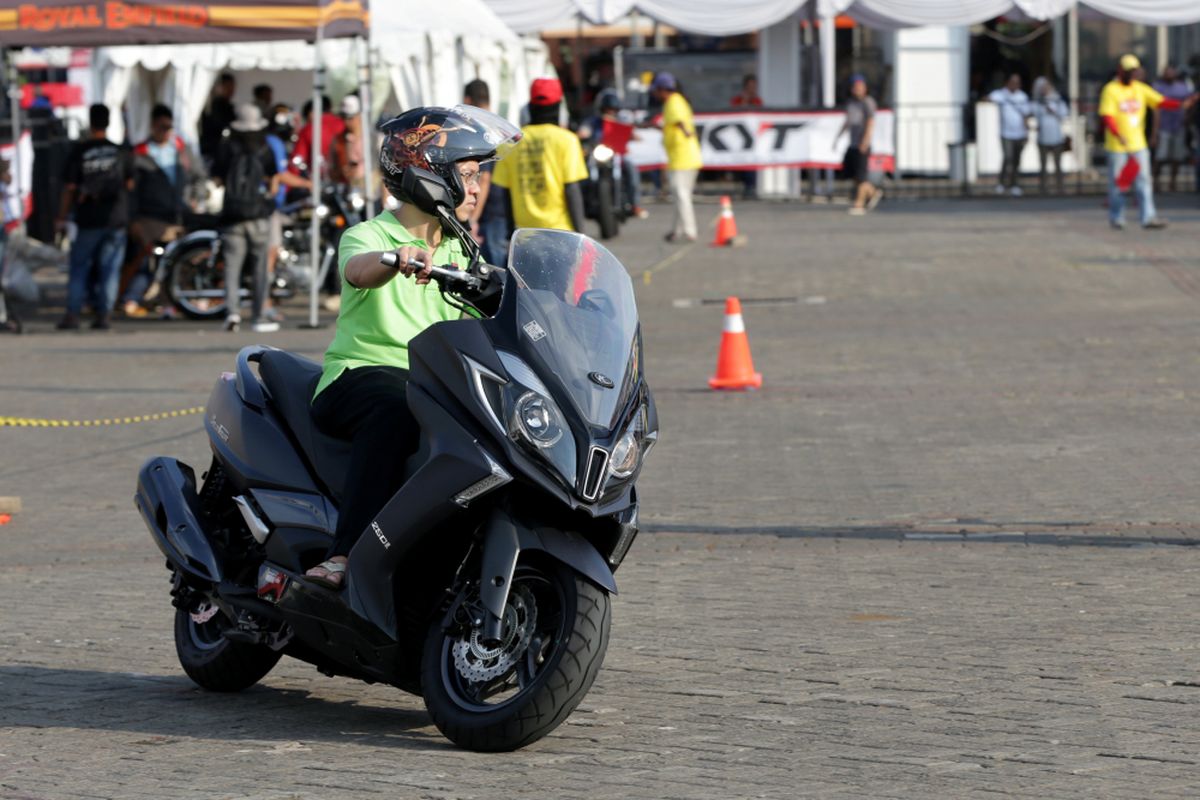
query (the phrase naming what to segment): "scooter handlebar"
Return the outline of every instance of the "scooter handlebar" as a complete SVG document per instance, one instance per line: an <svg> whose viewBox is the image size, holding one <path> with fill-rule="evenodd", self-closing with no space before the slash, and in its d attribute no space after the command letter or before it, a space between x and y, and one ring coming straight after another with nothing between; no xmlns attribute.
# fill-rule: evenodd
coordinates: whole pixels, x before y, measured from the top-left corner
<svg viewBox="0 0 1200 800"><path fill-rule="evenodd" d="M460 283L473 288L478 288L481 282L478 278L462 270L447 267L431 266L429 269L431 276L441 284L454 283ZM380 262L385 265L394 269L399 269L400 263L398 254L394 252L387 252L380 255ZM426 264L411 257L407 265L422 270Z"/></svg>

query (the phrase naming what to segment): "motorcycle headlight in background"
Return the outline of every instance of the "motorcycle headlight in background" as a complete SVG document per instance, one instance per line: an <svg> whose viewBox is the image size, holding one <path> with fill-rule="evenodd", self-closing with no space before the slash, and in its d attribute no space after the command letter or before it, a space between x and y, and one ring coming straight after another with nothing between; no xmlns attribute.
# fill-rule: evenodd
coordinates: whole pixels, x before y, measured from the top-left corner
<svg viewBox="0 0 1200 800"><path fill-rule="evenodd" d="M599 163L607 163L611 161L615 154L611 148L603 144L600 144L595 147L593 151L593 158Z"/></svg>
<svg viewBox="0 0 1200 800"><path fill-rule="evenodd" d="M325 218L330 214L330 210L328 206L322 203L317 205L314 210L317 217L321 219Z"/></svg>
<svg viewBox="0 0 1200 800"><path fill-rule="evenodd" d="M353 210L358 211L363 209L366 203L365 198L358 192L352 192L349 196L349 202Z"/></svg>

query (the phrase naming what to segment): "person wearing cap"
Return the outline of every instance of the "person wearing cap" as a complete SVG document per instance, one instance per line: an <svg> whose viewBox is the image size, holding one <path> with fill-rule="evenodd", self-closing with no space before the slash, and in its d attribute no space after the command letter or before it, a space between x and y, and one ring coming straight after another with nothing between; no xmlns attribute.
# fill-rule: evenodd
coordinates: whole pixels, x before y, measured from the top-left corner
<svg viewBox="0 0 1200 800"><path fill-rule="evenodd" d="M335 184L343 184L359 190L364 190L363 180L365 172L363 163L364 147L361 132L361 121L362 103L357 94L348 94L342 100L339 111L344 127L333 139L330 155L330 180Z"/></svg>
<svg viewBox="0 0 1200 800"><path fill-rule="evenodd" d="M1105 128L1105 148L1107 152L1109 176L1108 196L1109 220L1111 228L1124 229L1124 192L1118 179L1131 159L1136 162L1137 171L1132 184L1138 197L1141 226L1147 229L1166 228L1166 222L1157 217L1150 177L1150 158L1145 132L1146 112L1148 108L1167 111L1192 108L1198 96L1194 94L1184 100L1166 98L1147 84L1135 79L1135 72L1141 68L1140 60L1130 53L1120 58L1116 77L1103 87L1100 98L1099 112Z"/></svg>
<svg viewBox="0 0 1200 800"><path fill-rule="evenodd" d="M578 136L559 126L559 111L563 96L562 84L555 78L540 78L532 81L529 110L530 122L522 128L523 140L510 157L498 163L493 174L493 183L509 191L511 213L514 228L543 228L582 232L584 223L582 183L589 175Z"/></svg>
<svg viewBox="0 0 1200 800"><path fill-rule="evenodd" d="M874 208L882 198L883 190L873 185L869 179L869 161L877 108L875 100L868 95L865 77L856 74L850 78L851 98L846 102L844 123L836 138L835 142L845 133L849 133L849 144L844 161L855 185L850 215L861 215Z"/></svg>
<svg viewBox="0 0 1200 800"><path fill-rule="evenodd" d="M671 73L663 71L657 74L651 84L651 92L663 105L662 123L663 133L663 145L667 154L668 179L675 206L673 228L664 238L669 242L692 242L696 240L697 230L692 198L698 174L703 164L691 106L679 91L677 81Z"/></svg>
<svg viewBox="0 0 1200 800"><path fill-rule="evenodd" d="M241 278L244 270L249 270L253 277L252 306L253 330L259 333L276 331L280 326L265 315L268 288L267 271L267 254L269 238L269 218L274 208L274 193L278 187L278 164L265 135L267 123L257 105L246 102L238 106L235 119L230 125L230 135L223 141L213 165L212 177L224 186L224 200L220 217L222 249L225 262L226 315L225 330L236 331L240 326Z"/></svg>

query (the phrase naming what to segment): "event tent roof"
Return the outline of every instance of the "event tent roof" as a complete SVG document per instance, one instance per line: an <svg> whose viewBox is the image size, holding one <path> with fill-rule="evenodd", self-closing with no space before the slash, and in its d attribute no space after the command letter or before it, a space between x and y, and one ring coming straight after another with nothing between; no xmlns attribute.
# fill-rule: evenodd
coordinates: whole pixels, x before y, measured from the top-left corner
<svg viewBox="0 0 1200 800"><path fill-rule="evenodd" d="M368 26L367 0L225 0L218 3L129 3L113 0L102 2L81 2L77 0L42 0L35 4L18 0L0 0L0 46L101 46L150 43L161 44L278 40L315 40L318 29L327 38L365 35Z"/></svg>
<svg viewBox="0 0 1200 800"><path fill-rule="evenodd" d="M717 36L739 34L763 29L781 21L813 2L820 17L846 14L866 24L881 27L974 24L1015 12L1040 21L1060 17L1076 5L1076 0L487 0L489 6L517 32L535 32L577 14L591 24L608 24L635 10L684 31ZM1150 25L1178 25L1200 22L1200 3L1195 0L1091 0L1080 5L1114 18Z"/></svg>

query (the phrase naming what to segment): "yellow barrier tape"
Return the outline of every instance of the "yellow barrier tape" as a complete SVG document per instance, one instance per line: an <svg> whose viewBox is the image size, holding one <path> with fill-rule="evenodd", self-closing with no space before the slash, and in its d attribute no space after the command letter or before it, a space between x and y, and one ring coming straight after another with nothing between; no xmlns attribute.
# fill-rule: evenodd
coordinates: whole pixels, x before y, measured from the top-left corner
<svg viewBox="0 0 1200 800"><path fill-rule="evenodd" d="M97 427L141 423L181 417L204 412L204 407L198 406L179 410L151 414L92 420L62 420L14 417L0 416L0 427L45 427L52 428L75 427Z"/></svg>

